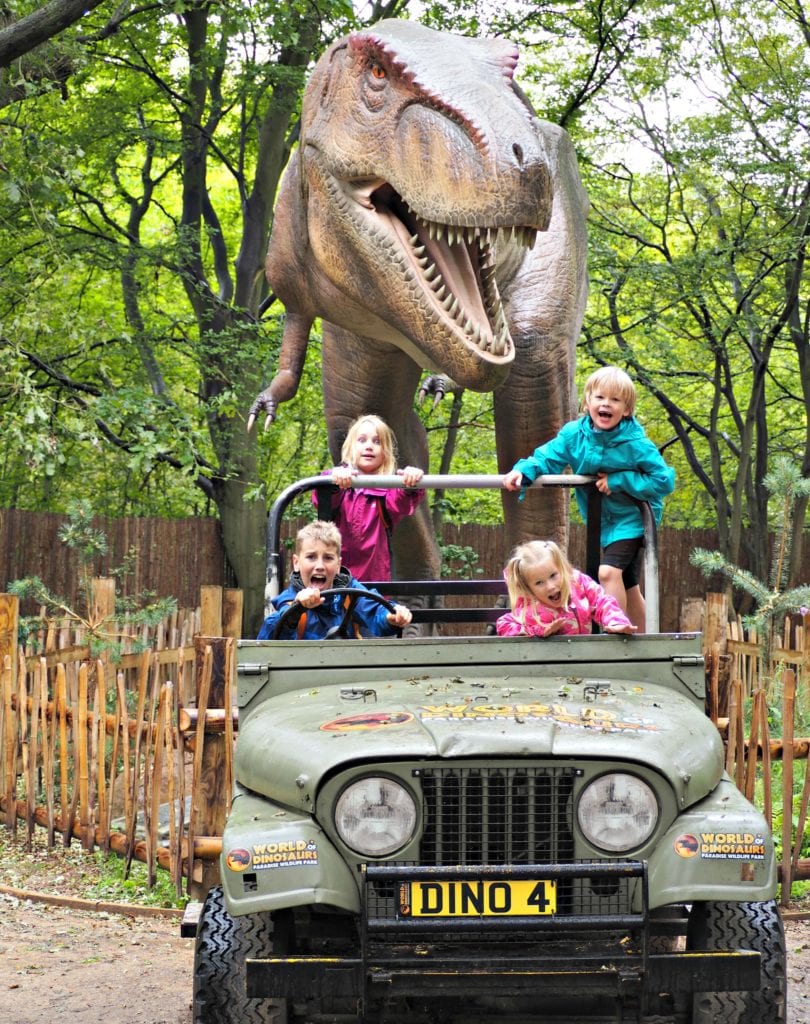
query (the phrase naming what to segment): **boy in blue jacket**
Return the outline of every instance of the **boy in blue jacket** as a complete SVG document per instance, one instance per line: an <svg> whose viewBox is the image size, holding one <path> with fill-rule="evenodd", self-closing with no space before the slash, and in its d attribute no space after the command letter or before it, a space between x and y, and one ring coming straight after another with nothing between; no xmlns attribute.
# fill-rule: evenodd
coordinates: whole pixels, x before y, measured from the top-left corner
<svg viewBox="0 0 810 1024"><path fill-rule="evenodd" d="M561 473L568 465L575 474L596 475L596 486L602 495L600 538L602 549L598 583L619 602L631 621L642 632L645 627L645 603L640 587L644 534L642 512L629 496L649 502L656 523L660 522L664 497L673 491L675 476L635 418L636 390L631 378L617 366L607 366L595 371L585 383L582 416L564 425L555 438L537 448L531 456L518 461L501 482L506 490L517 490L531 483L540 475ZM577 487L575 496L584 519L587 515L587 496Z"/></svg>
<svg viewBox="0 0 810 1024"><path fill-rule="evenodd" d="M271 601L274 611L266 617L257 639L272 639L281 616L296 602L301 606L304 620L291 618L277 639L324 639L331 628L341 625L345 612L345 595L339 594L323 597L321 592L336 587L365 588L341 566L341 534L332 522L316 521L306 525L297 532L290 586ZM354 607L352 618L362 636L391 636L398 628L410 624L412 616L408 608L397 604L393 613L376 601L361 597Z"/></svg>

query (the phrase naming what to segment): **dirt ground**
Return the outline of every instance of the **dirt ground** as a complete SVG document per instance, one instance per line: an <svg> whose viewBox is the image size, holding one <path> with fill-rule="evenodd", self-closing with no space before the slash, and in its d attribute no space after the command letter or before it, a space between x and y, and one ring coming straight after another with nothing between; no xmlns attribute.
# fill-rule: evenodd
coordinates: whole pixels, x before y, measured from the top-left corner
<svg viewBox="0 0 810 1024"><path fill-rule="evenodd" d="M79 1024L191 1024L193 939L181 938L178 919L133 918L114 913L76 910L23 901L0 893L0 1020L7 1024L37 1024L62 1020Z"/></svg>
<svg viewBox="0 0 810 1024"><path fill-rule="evenodd" d="M60 907L20 899L0 890L0 1020L5 1024L50 1024L55 1018L76 1024L191 1024L193 939L180 938L180 918L132 917L117 913ZM810 920L786 920L789 988L788 1024L810 1024Z"/></svg>

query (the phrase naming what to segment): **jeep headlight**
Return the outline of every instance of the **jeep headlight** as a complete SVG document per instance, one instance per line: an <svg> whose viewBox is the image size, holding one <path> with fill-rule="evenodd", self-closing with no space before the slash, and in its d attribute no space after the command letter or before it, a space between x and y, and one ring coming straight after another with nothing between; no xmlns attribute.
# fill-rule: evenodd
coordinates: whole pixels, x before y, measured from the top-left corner
<svg viewBox="0 0 810 1024"><path fill-rule="evenodd" d="M416 828L417 816L415 800L407 788L389 777L368 776L352 783L342 791L335 805L335 823L339 836L346 845L359 854L367 856L386 856L403 847L412 839Z"/></svg>
<svg viewBox="0 0 810 1024"><path fill-rule="evenodd" d="M639 777L622 773L611 773L599 777L584 788L580 796L577 808L577 819L583 835L592 845L611 853L627 851L641 846L653 832L658 819L658 802L653 789Z"/></svg>

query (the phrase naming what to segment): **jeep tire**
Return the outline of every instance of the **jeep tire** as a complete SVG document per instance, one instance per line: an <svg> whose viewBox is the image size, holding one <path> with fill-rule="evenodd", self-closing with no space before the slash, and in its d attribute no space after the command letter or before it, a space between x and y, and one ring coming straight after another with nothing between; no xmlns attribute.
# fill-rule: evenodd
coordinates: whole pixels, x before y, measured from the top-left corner
<svg viewBox="0 0 810 1024"><path fill-rule="evenodd" d="M761 955L761 972L760 989L753 991L725 992L699 992L694 995L692 1024L784 1024L786 1017L786 956L783 926L775 901L743 903L717 902L694 903L687 930L687 949L717 950L738 948L758 951Z"/></svg>
<svg viewBox="0 0 810 1024"><path fill-rule="evenodd" d="M274 947L274 925L271 913L261 913L234 918L226 910L221 886L209 890L199 919L194 958L193 1024L287 1024L287 1004L285 1000L248 999L246 993L246 958L270 955Z"/></svg>

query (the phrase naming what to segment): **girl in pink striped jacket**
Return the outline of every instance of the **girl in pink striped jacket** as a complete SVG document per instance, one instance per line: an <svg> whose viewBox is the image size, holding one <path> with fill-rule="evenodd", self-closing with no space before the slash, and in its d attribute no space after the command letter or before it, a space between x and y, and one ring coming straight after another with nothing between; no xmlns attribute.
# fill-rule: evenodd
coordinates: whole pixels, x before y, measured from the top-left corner
<svg viewBox="0 0 810 1024"><path fill-rule="evenodd" d="M509 592L512 610L498 619L495 629L500 636L526 635L544 638L554 634L586 634L591 632L591 624L595 620L605 632L631 634L637 630L616 600L591 578L572 566L557 544L551 541L531 541L521 545L514 550L505 568L505 576Z"/></svg>

